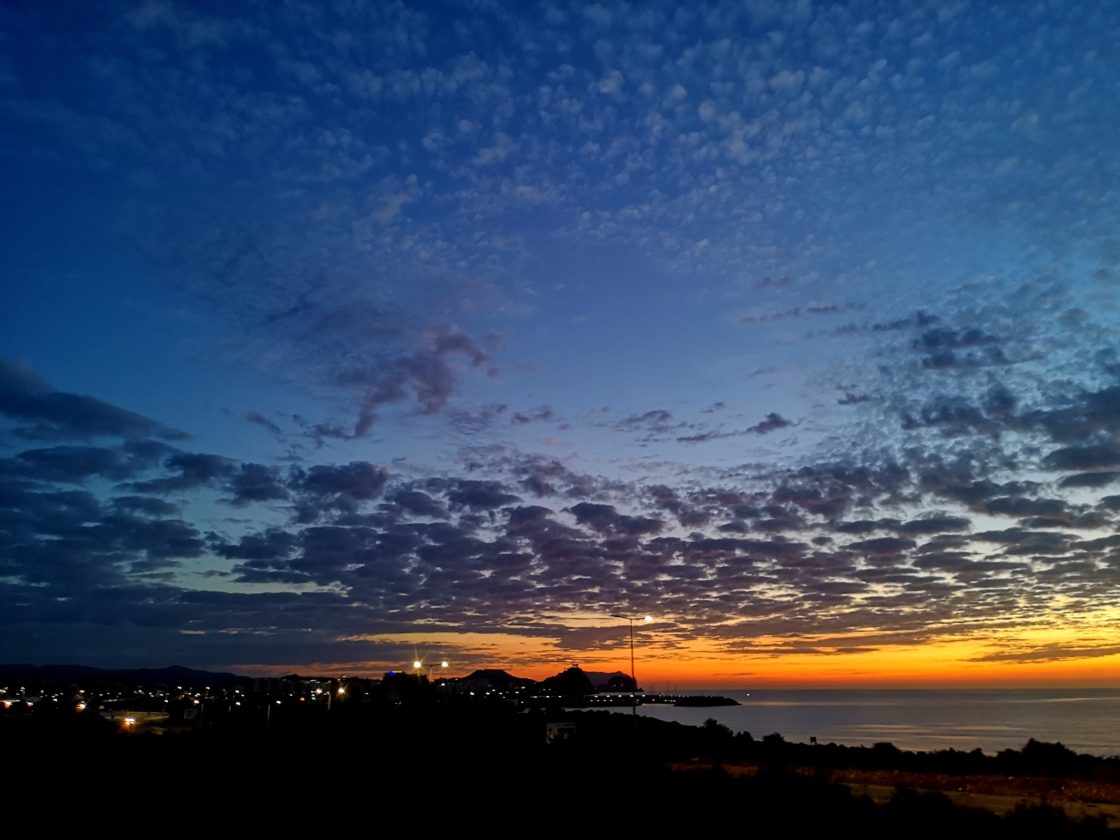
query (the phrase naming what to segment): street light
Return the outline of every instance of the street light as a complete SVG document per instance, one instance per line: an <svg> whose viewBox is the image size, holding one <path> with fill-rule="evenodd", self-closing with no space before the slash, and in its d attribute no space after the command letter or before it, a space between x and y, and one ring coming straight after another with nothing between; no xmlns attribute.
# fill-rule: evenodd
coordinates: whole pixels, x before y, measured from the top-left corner
<svg viewBox="0 0 1120 840"><path fill-rule="evenodd" d="M634 621L641 621L646 624L653 620L650 615L646 615L638 617L615 614L610 614L612 617L628 621L630 632L630 648L631 668L632 690L631 696L632 700L632 713L636 716L637 697L636 699L637 685L635 669Z"/></svg>
<svg viewBox="0 0 1120 840"><path fill-rule="evenodd" d="M418 658L412 662L413 669L418 679L425 675L423 673L425 666L427 669L427 676L431 684L435 665L425 665L422 659ZM445 679L449 668L449 660L443 659L439 663L440 672L444 675L441 679Z"/></svg>

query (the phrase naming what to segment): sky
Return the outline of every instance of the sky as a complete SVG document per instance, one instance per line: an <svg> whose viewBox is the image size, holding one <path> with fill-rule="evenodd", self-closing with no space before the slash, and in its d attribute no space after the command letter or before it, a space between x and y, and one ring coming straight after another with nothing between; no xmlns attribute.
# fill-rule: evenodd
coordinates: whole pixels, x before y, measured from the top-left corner
<svg viewBox="0 0 1120 840"><path fill-rule="evenodd" d="M447 659L454 674L488 666L539 679L569 666L628 671L633 615L638 679L646 687L1120 685L1120 309L1119 5L1109 2L560 2L99 2L0 5L0 661L126 667L183 665L253 674L370 673Z"/></svg>

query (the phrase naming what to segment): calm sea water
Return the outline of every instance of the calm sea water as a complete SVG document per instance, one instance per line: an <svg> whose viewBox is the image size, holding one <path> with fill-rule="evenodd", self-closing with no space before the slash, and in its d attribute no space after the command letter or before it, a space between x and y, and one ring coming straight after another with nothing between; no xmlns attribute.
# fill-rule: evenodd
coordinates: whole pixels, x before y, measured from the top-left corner
<svg viewBox="0 0 1120 840"><path fill-rule="evenodd" d="M1030 739L1062 743L1074 751L1106 756L1120 755L1120 690L899 690L877 691L849 690L712 692L737 699L742 705L727 707L685 708L653 705L639 708L641 713L659 719L698 725L711 717L737 732L746 731L758 738L777 731L788 741L807 742L814 736L818 742L868 746L886 741L906 750L934 750L952 748L967 751L979 748L990 754L1006 748L1019 749Z"/></svg>

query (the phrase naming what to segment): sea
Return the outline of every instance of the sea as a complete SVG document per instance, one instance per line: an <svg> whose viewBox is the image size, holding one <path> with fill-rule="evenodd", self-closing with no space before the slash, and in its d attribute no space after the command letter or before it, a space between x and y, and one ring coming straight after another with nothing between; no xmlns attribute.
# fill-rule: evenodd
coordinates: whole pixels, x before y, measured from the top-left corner
<svg viewBox="0 0 1120 840"><path fill-rule="evenodd" d="M682 707L663 705L639 706L639 712L650 717L697 726L711 718L737 732L748 732L757 739L776 732L787 741L869 746L886 741L903 750L923 751L951 749L970 751L978 748L989 754L1022 747L1030 739L1061 743L1076 752L1104 756L1120 756L1120 689L1052 690L905 690L869 690L725 691L695 692L725 696L740 702L738 706Z"/></svg>

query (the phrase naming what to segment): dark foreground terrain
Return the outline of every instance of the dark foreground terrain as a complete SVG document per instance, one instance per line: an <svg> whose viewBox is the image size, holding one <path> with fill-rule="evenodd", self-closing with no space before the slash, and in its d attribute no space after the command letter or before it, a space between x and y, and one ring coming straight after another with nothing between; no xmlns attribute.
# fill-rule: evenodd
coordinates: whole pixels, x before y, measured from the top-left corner
<svg viewBox="0 0 1120 840"><path fill-rule="evenodd" d="M1060 745L1034 743L991 757L978 752L905 753L885 744L867 748L789 744L776 735L756 740L713 723L695 728L612 712L519 711L505 703L371 706L339 703L329 712L277 714L266 721L123 727L99 716L70 712L0 717L5 813L11 825L41 825L55 830L103 827L132 836L143 830L158 836L199 836L199 832L353 832L413 831L505 837L602 836L732 833L747 836L974 837L1117 837L1103 817L1074 817L1053 803L1076 804L1076 796L1112 797L1120 787L1120 762L1073 754ZM999 783L999 804L976 800L983 808L963 807L959 795Z"/></svg>

